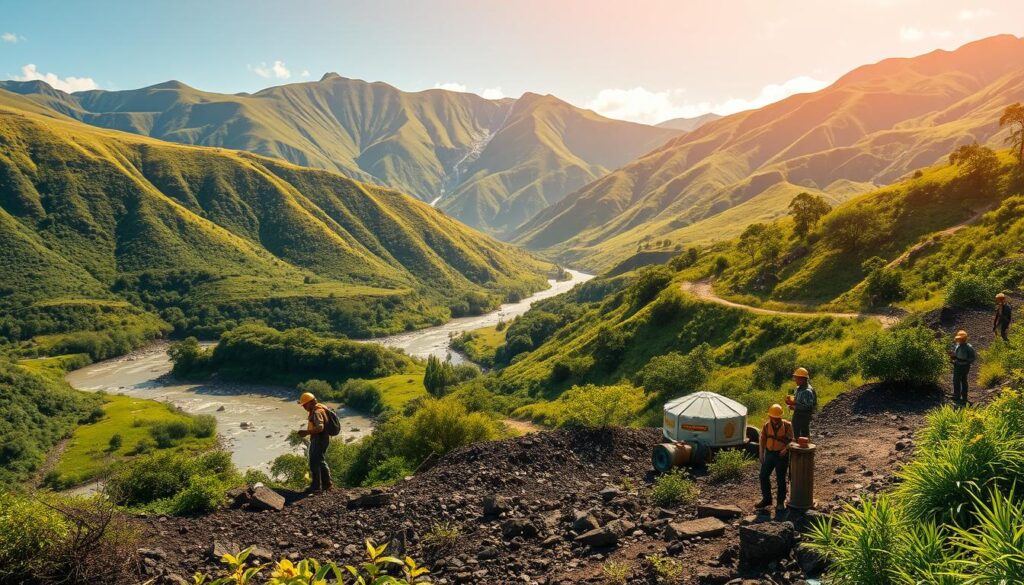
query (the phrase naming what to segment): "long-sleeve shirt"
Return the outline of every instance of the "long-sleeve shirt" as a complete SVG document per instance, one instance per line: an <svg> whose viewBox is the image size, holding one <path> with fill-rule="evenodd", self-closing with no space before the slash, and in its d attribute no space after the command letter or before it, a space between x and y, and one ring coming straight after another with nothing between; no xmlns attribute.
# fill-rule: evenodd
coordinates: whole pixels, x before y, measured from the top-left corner
<svg viewBox="0 0 1024 585"><path fill-rule="evenodd" d="M817 401L816 392L809 383L797 388L794 400L794 410L801 412L813 412L817 406Z"/></svg>
<svg viewBox="0 0 1024 585"><path fill-rule="evenodd" d="M324 407L318 404L309 414L307 421L307 432L311 435L316 435L324 432L326 425L326 414L324 410Z"/></svg>
<svg viewBox="0 0 1024 585"><path fill-rule="evenodd" d="M966 343L956 343L954 344L952 353L954 364L961 366L969 366L976 360L976 352L970 344L965 342Z"/></svg>
<svg viewBox="0 0 1024 585"><path fill-rule="evenodd" d="M1011 321L1011 317L1012 311L1007 303L997 304L995 311L993 326L1004 325L1009 325Z"/></svg>

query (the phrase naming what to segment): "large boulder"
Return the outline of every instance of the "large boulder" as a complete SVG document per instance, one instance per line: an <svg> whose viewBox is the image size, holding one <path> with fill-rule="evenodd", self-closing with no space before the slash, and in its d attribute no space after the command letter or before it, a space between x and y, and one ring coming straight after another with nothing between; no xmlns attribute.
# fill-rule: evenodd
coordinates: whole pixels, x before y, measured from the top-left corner
<svg viewBox="0 0 1024 585"><path fill-rule="evenodd" d="M286 501L284 497L271 489L264 486L259 486L252 490L248 500L248 506L253 509L258 510L266 510L281 511L285 507Z"/></svg>
<svg viewBox="0 0 1024 585"><path fill-rule="evenodd" d="M572 524L572 530L578 534L586 533L599 527L599 522L590 512L575 512Z"/></svg>
<svg viewBox="0 0 1024 585"><path fill-rule="evenodd" d="M538 528L529 520L524 518L516 518L505 521L501 527L503 536L506 540L510 540L515 537L520 536L528 538L537 536L539 532Z"/></svg>
<svg viewBox="0 0 1024 585"><path fill-rule="evenodd" d="M629 521L619 519L610 522L604 526L591 530L577 536L574 540L583 545L594 548L603 548L616 546L621 538L635 529L635 524Z"/></svg>
<svg viewBox="0 0 1024 585"><path fill-rule="evenodd" d="M352 497L347 503L347 509L362 509L379 508L390 504L393 499L393 494L378 488L374 488L370 492Z"/></svg>
<svg viewBox="0 0 1024 585"><path fill-rule="evenodd" d="M512 506L511 502L507 497L494 495L488 495L483 498L483 516L492 518L499 516L503 513L511 512Z"/></svg>
<svg viewBox="0 0 1024 585"><path fill-rule="evenodd" d="M682 540L700 537L704 538L721 536L725 532L727 525L717 518L711 517L707 517L699 519L669 524L666 530L666 537L670 539Z"/></svg>
<svg viewBox="0 0 1024 585"><path fill-rule="evenodd" d="M809 577L816 577L821 575L824 571L826 567L826 559L820 554L803 543L796 546L794 553L797 561L805 575Z"/></svg>
<svg viewBox="0 0 1024 585"><path fill-rule="evenodd" d="M795 528L791 522L763 522L740 527L739 531L740 543L740 566L744 568L757 568L772 562L787 558L794 545L795 539Z"/></svg>
<svg viewBox="0 0 1024 585"><path fill-rule="evenodd" d="M712 517L724 520L739 518L743 515L743 510L736 505L726 504L708 504L697 506L697 514L698 518Z"/></svg>

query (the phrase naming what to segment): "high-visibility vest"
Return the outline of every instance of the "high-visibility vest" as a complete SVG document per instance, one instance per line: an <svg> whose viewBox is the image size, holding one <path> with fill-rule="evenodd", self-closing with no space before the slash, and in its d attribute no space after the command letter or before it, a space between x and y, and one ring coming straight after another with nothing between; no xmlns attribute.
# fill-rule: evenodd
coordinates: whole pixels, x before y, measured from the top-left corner
<svg viewBox="0 0 1024 585"><path fill-rule="evenodd" d="M787 447L793 439L794 435L792 424L788 421L782 420L777 430L773 428L772 422L769 420L763 427L762 432L763 444L766 450L776 452L780 451Z"/></svg>

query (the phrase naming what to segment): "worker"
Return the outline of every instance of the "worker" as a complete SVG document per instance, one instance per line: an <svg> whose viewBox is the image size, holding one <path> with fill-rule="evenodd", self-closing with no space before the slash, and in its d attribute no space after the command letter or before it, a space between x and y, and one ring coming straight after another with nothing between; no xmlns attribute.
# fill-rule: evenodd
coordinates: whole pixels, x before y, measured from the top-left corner
<svg viewBox="0 0 1024 585"><path fill-rule="evenodd" d="M817 397L814 389L809 382L809 371L803 367L797 367L793 374L793 381L797 387L794 395L788 396L786 400L793 413L792 422L795 437L810 437L810 424L813 413L817 407Z"/></svg>
<svg viewBox="0 0 1024 585"><path fill-rule="evenodd" d="M1011 307L1006 302L1006 295L1003 293L998 293L995 298L996 300L996 306L993 324L993 332L999 333L1004 341L1008 343L1008 330L1011 322L1012 314Z"/></svg>
<svg viewBox="0 0 1024 585"><path fill-rule="evenodd" d="M971 366L976 358L976 352L968 341L967 331L961 330L956 333L950 355L953 366L953 401L961 406L968 405L968 378Z"/></svg>
<svg viewBox="0 0 1024 585"><path fill-rule="evenodd" d="M307 429L298 431L299 437L310 437L310 443L308 452L311 483L307 493L315 493L330 490L333 486L331 475L326 459L326 455L330 440L330 435L327 431L328 416L325 407L319 403L314 395L309 392L304 392L298 402L308 413L307 422Z"/></svg>
<svg viewBox="0 0 1024 585"><path fill-rule="evenodd" d="M759 478L762 495L762 500L756 507L760 509L770 507L772 499L770 478L774 470L777 481L777 510L784 510L787 492L788 450L789 444L794 441L793 427L791 423L783 419L783 408L778 404L773 404L768 411L769 419L764 425L760 434L759 447L761 466Z"/></svg>

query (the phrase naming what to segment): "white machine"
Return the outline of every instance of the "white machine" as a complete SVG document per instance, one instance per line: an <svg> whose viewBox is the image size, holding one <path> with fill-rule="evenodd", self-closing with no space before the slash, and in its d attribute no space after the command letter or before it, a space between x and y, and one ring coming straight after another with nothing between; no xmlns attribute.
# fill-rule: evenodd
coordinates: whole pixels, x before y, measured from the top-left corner
<svg viewBox="0 0 1024 585"><path fill-rule="evenodd" d="M711 392L696 392L666 403L664 407L663 434L667 442L656 446L651 458L655 469L663 472L680 465L705 463L712 457L715 450L725 448L747 448L752 443L757 444L758 432L755 428L747 426L747 408L739 402Z"/></svg>

